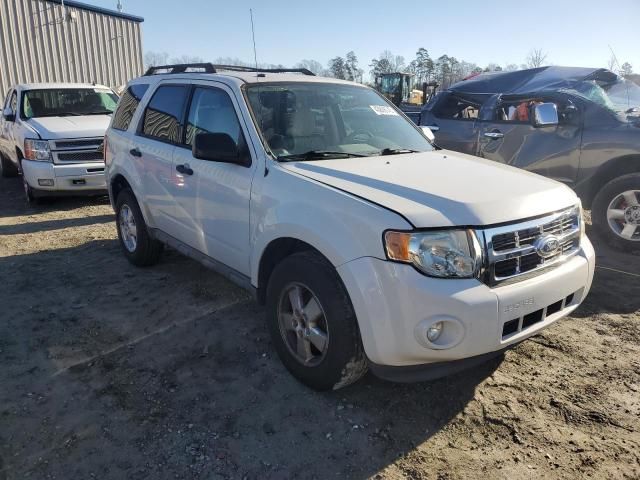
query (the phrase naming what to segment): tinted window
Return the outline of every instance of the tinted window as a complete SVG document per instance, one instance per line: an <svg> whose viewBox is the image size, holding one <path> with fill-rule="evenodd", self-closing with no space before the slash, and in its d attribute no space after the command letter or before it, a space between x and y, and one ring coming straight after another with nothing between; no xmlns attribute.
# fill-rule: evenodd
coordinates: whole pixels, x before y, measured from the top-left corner
<svg viewBox="0 0 640 480"><path fill-rule="evenodd" d="M150 85L144 84L130 85L121 99L113 119L112 127L119 130L127 130L130 124L132 118L142 98Z"/></svg>
<svg viewBox="0 0 640 480"><path fill-rule="evenodd" d="M474 103L473 101L464 99L449 95L435 106L433 110L434 115L439 118L446 119L469 120L473 120L477 119L480 108L480 104Z"/></svg>
<svg viewBox="0 0 640 480"><path fill-rule="evenodd" d="M188 87L184 86L170 85L172 86L162 86L157 89L150 101L145 111L142 133L146 136L173 143L181 143L182 133L182 119L188 92Z"/></svg>
<svg viewBox="0 0 640 480"><path fill-rule="evenodd" d="M186 143L192 145L196 135L200 133L227 133L239 146L241 142L241 130L237 116L230 98L224 91L216 89L204 88L196 88L193 97L188 117L186 132Z"/></svg>

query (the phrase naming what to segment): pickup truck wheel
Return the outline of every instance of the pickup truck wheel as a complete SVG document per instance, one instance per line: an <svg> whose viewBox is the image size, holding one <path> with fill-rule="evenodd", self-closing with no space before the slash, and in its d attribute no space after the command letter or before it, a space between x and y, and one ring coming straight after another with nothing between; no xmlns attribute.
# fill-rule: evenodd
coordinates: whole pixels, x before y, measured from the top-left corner
<svg viewBox="0 0 640 480"><path fill-rule="evenodd" d="M608 183L599 191L594 200L592 210L593 225L596 231L607 243L614 247L625 250L633 250L640 249L640 173L635 173L616 178Z"/></svg>
<svg viewBox="0 0 640 480"><path fill-rule="evenodd" d="M42 204L43 198L36 189L33 189L27 182L23 175L22 179L23 183L23 189L25 193L25 197L27 201L30 205L37 205Z"/></svg>
<svg viewBox="0 0 640 480"><path fill-rule="evenodd" d="M140 208L134 195L129 189L125 189L118 195L116 203L116 221L119 240L123 251L128 260L133 264L137 266L149 266L157 263L162 252L163 248L163 244L150 236Z"/></svg>
<svg viewBox="0 0 640 480"><path fill-rule="evenodd" d="M0 153L0 170L1 176L6 178L10 177L14 177L18 175L18 170L16 166L8 159L4 155Z"/></svg>
<svg viewBox="0 0 640 480"><path fill-rule="evenodd" d="M306 251L291 255L276 266L270 278L267 289L267 320L273 342L283 364L299 381L316 390L338 389L356 381L366 373L367 365L357 324L356 316L347 293L333 266L317 253Z"/></svg>

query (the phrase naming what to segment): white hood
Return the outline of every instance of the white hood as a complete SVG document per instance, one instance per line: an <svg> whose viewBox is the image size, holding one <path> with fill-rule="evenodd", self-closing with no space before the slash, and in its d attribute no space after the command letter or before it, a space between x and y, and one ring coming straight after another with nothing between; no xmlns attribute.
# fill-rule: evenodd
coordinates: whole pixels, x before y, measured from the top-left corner
<svg viewBox="0 0 640 480"><path fill-rule="evenodd" d="M38 133L42 139L48 140L65 138L99 137L104 135L111 119L110 115L89 115L85 116L44 117L30 118L26 123Z"/></svg>
<svg viewBox="0 0 640 480"><path fill-rule="evenodd" d="M283 168L343 190L400 213L416 227L481 226L513 221L548 213L575 205L578 201L573 191L561 183L512 167L476 157L446 150L431 152L375 157L327 160L308 162L282 163Z"/></svg>

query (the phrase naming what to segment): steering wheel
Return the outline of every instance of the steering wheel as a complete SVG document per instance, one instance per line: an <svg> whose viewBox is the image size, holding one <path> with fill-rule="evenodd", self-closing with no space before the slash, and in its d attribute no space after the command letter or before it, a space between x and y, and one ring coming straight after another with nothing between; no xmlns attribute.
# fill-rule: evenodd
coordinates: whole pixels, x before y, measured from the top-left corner
<svg viewBox="0 0 640 480"><path fill-rule="evenodd" d="M367 143L370 139L374 138L375 135L369 131L362 129L360 130L356 130L350 133L344 140L348 140L348 143Z"/></svg>

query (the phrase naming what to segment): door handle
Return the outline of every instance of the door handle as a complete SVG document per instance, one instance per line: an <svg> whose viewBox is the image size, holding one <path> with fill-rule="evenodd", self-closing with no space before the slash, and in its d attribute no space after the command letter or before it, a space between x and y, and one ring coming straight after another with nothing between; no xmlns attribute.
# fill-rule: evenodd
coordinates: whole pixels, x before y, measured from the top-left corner
<svg viewBox="0 0 640 480"><path fill-rule="evenodd" d="M180 164L176 166L176 170L181 174L186 175L193 175L194 171L190 168L189 164Z"/></svg>
<svg viewBox="0 0 640 480"><path fill-rule="evenodd" d="M130 150L130 154L135 157L142 157L142 155L141 151L137 148L133 148Z"/></svg>
<svg viewBox="0 0 640 480"><path fill-rule="evenodd" d="M435 125L425 125L425 127L429 128L432 132L436 132L440 130L439 126Z"/></svg>
<svg viewBox="0 0 640 480"><path fill-rule="evenodd" d="M496 139L503 138L504 136L504 134L498 131L493 131L495 132L486 132L485 131L484 136L492 139Z"/></svg>

